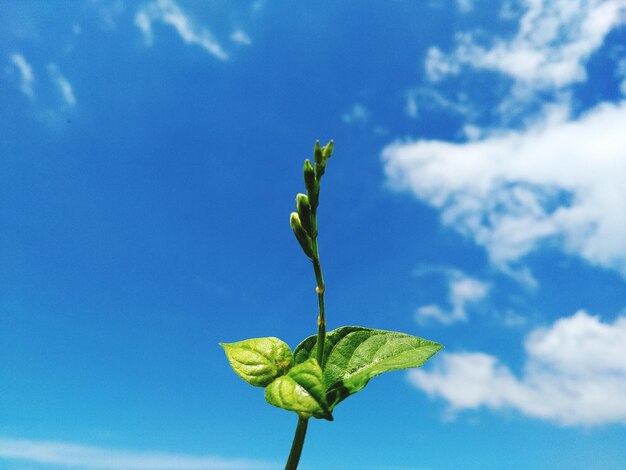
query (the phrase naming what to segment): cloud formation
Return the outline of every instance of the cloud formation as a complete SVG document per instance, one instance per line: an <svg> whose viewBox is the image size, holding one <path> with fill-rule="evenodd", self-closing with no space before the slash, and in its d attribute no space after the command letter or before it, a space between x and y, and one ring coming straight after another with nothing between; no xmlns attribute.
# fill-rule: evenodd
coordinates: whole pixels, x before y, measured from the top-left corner
<svg viewBox="0 0 626 470"><path fill-rule="evenodd" d="M6 69L17 77L17 86L20 92L27 96L31 102L24 110L36 120L57 128L67 122L69 110L76 105L76 98L70 81L61 73L58 65L53 63L47 65L47 74L43 74L44 80L36 80L34 69L21 53L16 52L10 55L11 68ZM50 93L51 89L57 89L58 93Z"/></svg>
<svg viewBox="0 0 626 470"><path fill-rule="evenodd" d="M192 21L173 0L155 0L140 8L136 14L135 19L135 24L142 32L145 40L147 44L151 45L154 39L153 35L152 24L155 22L161 22L174 28L183 41L188 44L197 45L212 55L221 60L228 60L228 55L214 38L209 29L204 26L195 25Z"/></svg>
<svg viewBox="0 0 626 470"><path fill-rule="evenodd" d="M384 168L389 183L394 189L410 191L419 199L440 210L442 223L469 237L486 249L493 264L511 274L515 263L539 248L549 246L579 257L594 265L615 270L626 277L626 245L623 240L626 229L626 186L623 181L626 170L626 101L618 104L603 104L576 119L566 119L556 110L542 124L523 131L509 131L478 141L461 144L432 140L423 140L392 144L383 151ZM531 282L527 274L519 270L516 274Z"/></svg>
<svg viewBox="0 0 626 470"><path fill-rule="evenodd" d="M471 12L474 8L474 4L473 0L456 0L456 5L458 10L462 13L466 13Z"/></svg>
<svg viewBox="0 0 626 470"><path fill-rule="evenodd" d="M468 118L474 115L475 113L467 101L467 96L462 93L452 99L433 89L428 87L409 89L406 94L406 102L405 109L408 116L416 118L425 111L441 110L448 113L462 116Z"/></svg>
<svg viewBox="0 0 626 470"><path fill-rule="evenodd" d="M252 44L252 40L251 39L247 34L246 32L240 29L236 29L231 35L230 37L232 41L238 44L248 46Z"/></svg>
<svg viewBox="0 0 626 470"><path fill-rule="evenodd" d="M361 124L365 123L369 120L370 114L366 107L359 103L355 103L352 107L350 111L343 114L342 117L343 122L347 124Z"/></svg>
<svg viewBox="0 0 626 470"><path fill-rule="evenodd" d="M410 382L431 396L444 398L449 404L450 412L484 407L496 410L514 409L525 415L570 426L577 425L588 426L616 423L626 424L626 342L626 316L620 316L612 323L604 323L597 317L580 310L575 315L558 320L550 327L534 329L525 340L526 360L522 376L518 378L509 368L492 355L477 352L457 353L445 353L434 363L436 368L430 372L420 369L409 372Z"/></svg>
<svg viewBox="0 0 626 470"><path fill-rule="evenodd" d="M26 60L22 54L18 53L13 53L10 58L11 62L15 67L19 73L20 77L20 81L19 88L25 95L31 99L34 99L34 93L33 86L35 78L31 65Z"/></svg>
<svg viewBox="0 0 626 470"><path fill-rule="evenodd" d="M66 77L61 74L57 65L55 64L51 64L47 67L53 82L58 88L66 104L70 106L74 106L76 104L76 100L74 95L72 86Z"/></svg>
<svg viewBox="0 0 626 470"><path fill-rule="evenodd" d="M117 450L52 441L37 441L20 439L0 438L0 459L7 459L72 468L114 470L239 470L279 468L271 463L244 459L227 459L216 457L208 457L152 452L141 452Z"/></svg>
<svg viewBox="0 0 626 470"><path fill-rule="evenodd" d="M560 104L570 108L578 104L575 85L585 82L588 78L587 67L589 60L604 47L611 47L610 55L616 77L620 80L620 58L625 50L619 46L610 46L615 40L610 34L626 23L626 0L523 0L519 2L504 2L499 11L502 24L517 21L516 27L505 26L507 31L514 31L513 35L493 33L487 28L459 30L454 37L453 46L447 49L434 45L428 48L424 65L426 82L424 89L436 89L445 96L451 83L462 83L467 87L455 96L448 96L446 101L462 103L474 112L468 116L463 133L471 139L480 134L473 131L479 121L489 130L493 125L523 125L542 118L546 104ZM476 83L475 79L492 80L499 76L497 86L486 89ZM445 111L451 111L436 101L432 103ZM460 76L455 82L446 79ZM494 98L497 103L488 103ZM474 15L470 9L467 15Z"/></svg>
<svg viewBox="0 0 626 470"><path fill-rule="evenodd" d="M490 288L489 284L466 275L460 271L456 270L447 270L445 273L447 278L448 286L448 301L451 307L447 309L435 304L430 304L419 307L416 311L416 321L423 324L429 321L436 321L447 325L463 321L467 321L467 306L481 302L487 295Z"/></svg>
<svg viewBox="0 0 626 470"><path fill-rule="evenodd" d="M471 32L459 33L456 38L456 49L448 55L433 46L427 53L426 70L430 79L436 81L448 75L460 73L463 67L493 71L507 75L526 87L537 88L558 88L586 79L585 63L589 57L602 43L609 32L618 25L625 22L626 0L525 0L526 10L520 21L517 33L512 39L495 38L484 45L484 36Z"/></svg>
<svg viewBox="0 0 626 470"><path fill-rule="evenodd" d="M125 6L123 0L88 0L87 6L95 10L98 16L100 22L100 26L106 30L114 30L117 26L118 17L124 12Z"/></svg>

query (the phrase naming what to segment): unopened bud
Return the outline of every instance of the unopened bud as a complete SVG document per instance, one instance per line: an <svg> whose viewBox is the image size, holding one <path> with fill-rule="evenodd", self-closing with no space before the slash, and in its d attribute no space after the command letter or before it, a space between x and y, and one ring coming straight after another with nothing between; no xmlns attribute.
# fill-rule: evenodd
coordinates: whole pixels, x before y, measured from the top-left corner
<svg viewBox="0 0 626 470"><path fill-rule="evenodd" d="M323 158L324 160L323 151L318 140L315 144L314 151L314 159L317 164L323 164Z"/></svg>
<svg viewBox="0 0 626 470"><path fill-rule="evenodd" d="M304 229L311 237L315 237L316 235L314 228L311 211L311 207L307 196L301 193L296 196L296 206L298 215L299 215L301 224Z"/></svg>
<svg viewBox="0 0 626 470"><path fill-rule="evenodd" d="M316 177L314 168L310 160L306 159L304 163L304 168L303 170L305 187L307 191L310 205L314 210L317 207L318 203L319 187L319 183Z"/></svg>
<svg viewBox="0 0 626 470"><path fill-rule="evenodd" d="M304 229L301 223L298 213L292 212L290 218L290 224L293 231L298 241L304 252L311 260L314 256L312 246L312 242L310 238Z"/></svg>
<svg viewBox="0 0 626 470"><path fill-rule="evenodd" d="M319 146L319 141L316 142L314 153L315 155L315 170L318 181L322 177L325 172L327 161L332 155L334 144L335 143L331 140L326 146L322 147Z"/></svg>
<svg viewBox="0 0 626 470"><path fill-rule="evenodd" d="M304 181L307 192L311 192L314 187L315 177L315 172L310 160L306 159L304 163L303 173L304 175Z"/></svg>
<svg viewBox="0 0 626 470"><path fill-rule="evenodd" d="M326 160L331 157L333 152L334 146L334 141L330 140L327 145L322 148L322 152L324 160Z"/></svg>

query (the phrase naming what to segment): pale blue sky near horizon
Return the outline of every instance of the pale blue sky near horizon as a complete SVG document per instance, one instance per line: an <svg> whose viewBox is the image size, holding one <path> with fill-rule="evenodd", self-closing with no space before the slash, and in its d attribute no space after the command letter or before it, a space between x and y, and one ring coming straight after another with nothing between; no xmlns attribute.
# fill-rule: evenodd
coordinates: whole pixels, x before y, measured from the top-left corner
<svg viewBox="0 0 626 470"><path fill-rule="evenodd" d="M301 469L622 469L626 459L626 184L626 0L462 0L335 2L145 0L0 1L0 424L0 469L230 469L283 468L297 420L295 414L266 405L262 390L248 386L233 373L218 343L275 335L293 347L316 330L314 274L288 227L296 193L303 191L302 162L311 156L315 140L336 142L323 182L319 212L320 252L327 285L328 329L350 324L401 331L443 343L445 349L420 370L385 374L336 408L334 422L312 421L302 457Z"/></svg>

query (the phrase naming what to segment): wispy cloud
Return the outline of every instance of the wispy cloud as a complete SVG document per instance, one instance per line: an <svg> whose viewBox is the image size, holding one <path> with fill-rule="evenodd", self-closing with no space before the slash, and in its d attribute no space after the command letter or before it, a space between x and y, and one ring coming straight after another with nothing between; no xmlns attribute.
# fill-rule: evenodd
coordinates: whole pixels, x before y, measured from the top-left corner
<svg viewBox="0 0 626 470"><path fill-rule="evenodd" d="M17 70L20 76L19 88L25 95L31 99L35 98L33 87L35 77L31 65L28 63L23 55L19 53L13 53L10 58L11 62Z"/></svg>
<svg viewBox="0 0 626 470"><path fill-rule="evenodd" d="M459 73L464 66L480 69L496 71L509 76L531 88L560 87L586 79L584 63L602 43L609 32L616 26L624 22L624 11L626 4L624 0L539 0L526 3L527 9L520 20L517 34L510 40L494 39L490 45L484 47L472 32L457 34L457 48L448 55L434 46L429 52L426 67L431 80L439 80L447 75Z"/></svg>
<svg viewBox="0 0 626 470"><path fill-rule="evenodd" d="M567 119L557 110L542 123L524 131L510 131L478 141L461 144L423 140L410 143L398 143L388 146L383 153L387 178L393 188L410 191L419 199L440 210L442 222L469 237L486 249L493 264L503 270L532 282L527 273L512 268L528 254L545 247L555 248L599 266L616 270L626 277L626 245L623 240L626 229L626 187L623 181L626 170L624 151L626 147L626 101L615 105L603 104L577 119Z"/></svg>
<svg viewBox="0 0 626 470"><path fill-rule="evenodd" d="M231 35L230 37L232 41L238 44L247 46L252 44L252 40L251 39L246 32L240 29L236 29Z"/></svg>
<svg viewBox="0 0 626 470"><path fill-rule="evenodd" d="M369 120L370 114L366 107L362 104L358 103L355 103L350 110L342 115L342 119L344 123L351 124L364 124Z"/></svg>
<svg viewBox="0 0 626 470"><path fill-rule="evenodd" d="M36 80L34 69L22 54L16 52L9 57L13 68L8 71L14 71L19 75L17 85L20 91L30 99L30 102L24 111L36 120L49 126L58 128L67 122L69 110L76 105L76 99L71 82L61 73L57 64L48 64L47 73L43 75L43 87L40 80ZM58 89L58 94L49 92L54 88ZM48 86L51 83L53 87Z"/></svg>
<svg viewBox="0 0 626 470"><path fill-rule="evenodd" d="M453 82L446 79L462 75L455 83L475 84L477 79L482 77L495 83L492 88L486 89L481 86L469 86L460 93L467 98L464 104L474 111L474 116L468 116L473 122L489 120L489 128L499 125L523 125L541 116L547 103L558 103L572 107L574 85L587 81L587 64L594 53L601 49L612 31L626 23L626 0L535 0L520 2L505 2L500 11L500 17L507 22L517 21L516 35L508 36L485 27L478 30L462 29L456 32L452 49L445 50L435 44L428 49L424 65L426 80L424 87L446 91ZM495 99L496 103L485 106L487 100ZM462 9L463 1L456 5Z"/></svg>
<svg viewBox="0 0 626 470"><path fill-rule="evenodd" d="M456 0L456 5L458 10L462 13L466 13L471 12L474 8L474 1L472 0Z"/></svg>
<svg viewBox="0 0 626 470"><path fill-rule="evenodd" d="M21 461L72 468L114 470L230 470L275 469L279 466L269 462L257 461L245 459L230 459L207 456L195 456L154 452L140 452L124 450L118 450L53 441L39 441L4 438L0 438L0 459Z"/></svg>
<svg viewBox="0 0 626 470"><path fill-rule="evenodd" d="M460 128L468 143L453 143L437 140L393 143L384 150L385 171L392 187L413 192L417 198L440 210L442 222L485 247L493 264L527 285L535 285L536 281L523 262L526 255L545 248L557 249L603 267L616 270L626 277L626 246L622 241L626 228L626 187L618 175L626 174L626 159L622 158L626 139L622 130L626 124L626 106L624 102L597 104L579 116L571 117L573 84L586 80L586 65L590 56L601 47L608 34L626 20L626 0L538 0L521 3L522 11L504 10L511 20L518 19L518 31L513 37L501 37L486 30L476 33L466 31L457 33L455 47L449 54L434 46L428 52L425 66L432 83L408 92L406 110L411 117L419 117L420 107L427 106L466 118ZM496 112L485 122L478 97L469 89L460 89L457 94L461 99L452 99L438 91L436 82L449 76L473 71L496 72L495 84L508 83ZM626 95L626 66L620 58L624 49L615 49L616 77ZM509 123L519 119L515 130L503 127L498 119Z"/></svg>
<svg viewBox="0 0 626 470"><path fill-rule="evenodd" d="M450 57L446 55L437 47L433 46L428 49L425 64L425 70L428 78L434 82L439 81L449 75L455 75L459 73L461 69L461 67L458 60L454 60Z"/></svg>
<svg viewBox="0 0 626 470"><path fill-rule="evenodd" d="M510 408L532 417L551 421L564 425L580 425L587 426L615 423L626 424L626 346L626 316L619 317L612 323L604 323L599 318L582 311L570 317L562 318L549 327L534 329L525 340L526 359L523 376L518 377L496 357L483 353L444 353L435 364L435 370L414 370L409 373L410 382L434 397L441 397L449 403L451 414L463 410L485 407L497 410Z"/></svg>
<svg viewBox="0 0 626 470"><path fill-rule="evenodd" d="M111 30L116 29L118 17L124 12L125 6L123 0L88 0L87 5L95 10L97 14L102 27L107 30Z"/></svg>
<svg viewBox="0 0 626 470"><path fill-rule="evenodd" d="M228 55L221 46L215 39L210 31L207 27L195 24L188 15L184 13L180 7L172 0L155 0L140 8L136 14L135 19L135 24L142 32L145 40L148 45L152 44L154 38L152 28L153 22L161 22L174 28L178 34L185 43L199 46L207 52L221 60L228 60Z"/></svg>
<svg viewBox="0 0 626 470"><path fill-rule="evenodd" d="M449 269L444 271L448 286L448 295L449 309L436 304L430 304L419 307L416 311L416 320L420 323L425 323L429 321L436 321L447 325L468 320L467 309L470 305L476 304L484 300L488 293L490 288L490 284L469 276L458 270Z"/></svg>
<svg viewBox="0 0 626 470"><path fill-rule="evenodd" d="M72 86L65 76L63 76L59 70L59 67L55 64L49 64L48 69L49 73L52 80L58 88L66 104L70 106L74 106L76 104L76 100L74 95Z"/></svg>
<svg viewBox="0 0 626 470"><path fill-rule="evenodd" d="M420 88L407 90L406 97L407 97L405 110L410 117L415 118L419 116L425 111L429 112L434 111L444 111L448 113L460 115L469 118L475 114L471 107L467 101L467 96L461 93L453 99L447 97L432 88L424 87Z"/></svg>

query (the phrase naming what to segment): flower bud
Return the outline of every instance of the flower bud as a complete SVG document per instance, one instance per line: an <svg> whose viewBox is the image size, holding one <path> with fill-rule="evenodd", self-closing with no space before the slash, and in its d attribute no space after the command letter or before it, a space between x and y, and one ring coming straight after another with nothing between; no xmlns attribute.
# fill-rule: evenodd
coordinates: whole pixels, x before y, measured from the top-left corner
<svg viewBox="0 0 626 470"><path fill-rule="evenodd" d="M304 163L304 167L303 170L305 187L310 194L314 188L315 176L315 172L310 160L306 159Z"/></svg>
<svg viewBox="0 0 626 470"><path fill-rule="evenodd" d="M322 152L324 160L326 160L331 157L333 152L334 146L334 141L330 140L327 145L322 148Z"/></svg>
<svg viewBox="0 0 626 470"><path fill-rule="evenodd" d="M312 246L312 242L310 238L302 226L299 216L296 212L292 212L290 218L290 224L293 231L304 252L311 260L314 256Z"/></svg>
<svg viewBox="0 0 626 470"><path fill-rule="evenodd" d="M314 153L314 159L317 165L318 164L323 164L324 162L324 158L323 151L320 145L319 140L315 142Z"/></svg>
<svg viewBox="0 0 626 470"><path fill-rule="evenodd" d="M298 194L296 197L296 206L298 214L299 215L301 224L305 231L313 238L317 235L314 225L314 221L312 217L311 211L311 207L307 196L303 194Z"/></svg>
<svg viewBox="0 0 626 470"><path fill-rule="evenodd" d="M334 144L332 140L325 146L320 148L319 141L316 142L314 153L315 159L315 171L318 181L322 177L325 172L326 165L327 161L332 155Z"/></svg>
<svg viewBox="0 0 626 470"><path fill-rule="evenodd" d="M319 183L316 177L314 168L309 159L305 159L303 172L304 176L304 181L305 185L308 195L309 202L312 209L316 208L318 204L319 188Z"/></svg>

